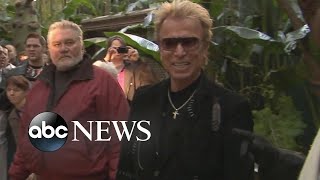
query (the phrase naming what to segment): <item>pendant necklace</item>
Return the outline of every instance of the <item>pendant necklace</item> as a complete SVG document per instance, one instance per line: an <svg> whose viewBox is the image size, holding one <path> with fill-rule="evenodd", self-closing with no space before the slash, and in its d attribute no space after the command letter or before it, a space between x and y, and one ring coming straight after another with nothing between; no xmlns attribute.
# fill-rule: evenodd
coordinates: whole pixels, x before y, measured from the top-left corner
<svg viewBox="0 0 320 180"><path fill-rule="evenodd" d="M179 115L179 112L178 111L186 105L192 98L197 90L198 89L194 90L194 91L191 95L180 107L176 108L172 101L169 88L168 89L168 99L170 104L174 110L174 112L172 112L173 116L173 119L176 119L177 115Z"/></svg>

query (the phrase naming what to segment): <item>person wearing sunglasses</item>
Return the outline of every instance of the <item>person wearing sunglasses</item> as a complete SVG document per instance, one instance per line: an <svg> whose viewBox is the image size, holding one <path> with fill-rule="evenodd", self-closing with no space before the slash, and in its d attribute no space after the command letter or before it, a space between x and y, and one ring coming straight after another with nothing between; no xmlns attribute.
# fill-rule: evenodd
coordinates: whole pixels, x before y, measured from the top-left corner
<svg viewBox="0 0 320 180"><path fill-rule="evenodd" d="M165 2L155 13L155 35L160 47L160 55L163 66L169 74L169 78L155 85L143 88L137 90L131 105L130 120L134 121L145 120L150 121L149 126L145 126L151 133L150 139L146 141L122 141L122 150L117 175L117 180L171 180L175 179L192 180L214 179L219 180L253 180L253 160L249 155L241 152L246 152L246 145L241 146L241 139L232 134L232 128L238 128L252 132L253 128L252 116L248 101L243 97L224 88L214 82L210 82L202 70L207 62L209 44L212 36L212 20L207 10L200 5L187 0L175 0L171 3ZM145 134L134 131L132 135L144 140Z"/></svg>
<svg viewBox="0 0 320 180"><path fill-rule="evenodd" d="M122 89L126 96L129 103L131 102L134 94L137 88L148 85L157 83L159 81L158 78L150 66L139 58L139 54L137 50L129 46L126 46L126 43L122 37L118 36L113 36L108 39L107 46L107 53L104 59L105 61L113 63L118 71L117 79Z"/></svg>

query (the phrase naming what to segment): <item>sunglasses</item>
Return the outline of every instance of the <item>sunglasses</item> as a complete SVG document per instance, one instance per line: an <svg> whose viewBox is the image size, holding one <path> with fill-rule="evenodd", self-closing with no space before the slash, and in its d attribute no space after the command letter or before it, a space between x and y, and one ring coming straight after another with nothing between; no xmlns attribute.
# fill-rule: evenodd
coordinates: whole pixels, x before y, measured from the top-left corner
<svg viewBox="0 0 320 180"><path fill-rule="evenodd" d="M160 41L160 45L163 50L170 51L175 51L176 48L179 43L184 49L185 50L190 50L198 47L200 43L200 40L198 38L194 37L183 37L179 38L165 38Z"/></svg>

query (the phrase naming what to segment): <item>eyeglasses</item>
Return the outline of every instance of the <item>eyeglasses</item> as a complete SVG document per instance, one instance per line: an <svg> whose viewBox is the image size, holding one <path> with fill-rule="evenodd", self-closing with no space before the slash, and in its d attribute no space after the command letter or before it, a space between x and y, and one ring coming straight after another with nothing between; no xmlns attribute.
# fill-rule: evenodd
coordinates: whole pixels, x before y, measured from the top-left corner
<svg viewBox="0 0 320 180"><path fill-rule="evenodd" d="M160 45L163 50L172 51L174 51L179 43L180 44L184 49L185 50L190 50L198 47L200 43L200 40L198 38L194 37L180 37L178 38L165 38L160 41Z"/></svg>

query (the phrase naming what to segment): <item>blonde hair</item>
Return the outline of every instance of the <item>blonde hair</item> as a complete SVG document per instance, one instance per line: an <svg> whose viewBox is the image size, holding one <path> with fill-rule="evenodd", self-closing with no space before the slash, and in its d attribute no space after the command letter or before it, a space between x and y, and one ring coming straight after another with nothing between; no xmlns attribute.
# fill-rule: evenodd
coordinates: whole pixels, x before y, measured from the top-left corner
<svg viewBox="0 0 320 180"><path fill-rule="evenodd" d="M196 3L194 3L188 0L175 0L171 3L167 2L163 3L159 9L155 12L155 18L154 22L155 26L155 30L156 40L159 41L159 32L162 25L165 19L169 17L195 18L199 20L202 26L204 35L202 39L208 43L209 43L212 37L212 34L211 29L213 25L213 21L210 17L210 15L208 11L200 5Z"/></svg>
<svg viewBox="0 0 320 180"><path fill-rule="evenodd" d="M51 39L50 39L52 31L54 31L56 29L70 29L74 30L77 34L77 35L80 39L81 44L83 44L83 32L78 24L75 23L70 21L65 20L61 20L61 21L56 22L50 25L48 32L47 39L48 43L49 43Z"/></svg>

